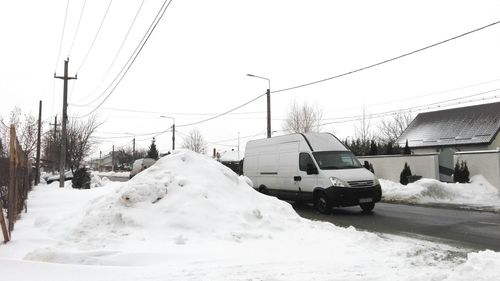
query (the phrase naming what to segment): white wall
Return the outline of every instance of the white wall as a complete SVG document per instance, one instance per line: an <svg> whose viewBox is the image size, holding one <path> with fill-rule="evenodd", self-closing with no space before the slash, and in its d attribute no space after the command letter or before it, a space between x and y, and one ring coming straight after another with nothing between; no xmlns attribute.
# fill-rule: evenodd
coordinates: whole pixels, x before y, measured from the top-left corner
<svg viewBox="0 0 500 281"><path fill-rule="evenodd" d="M405 162L409 165L413 175L419 175L425 178L439 179L439 153L430 153L429 154L407 155L392 155L366 156L358 157L362 164L366 161L370 162L373 166L375 171L375 175L380 178L389 180L399 182L400 178L400 174L403 169Z"/></svg>
<svg viewBox="0 0 500 281"><path fill-rule="evenodd" d="M466 161L468 168L470 172L470 176L481 174L495 187L500 190L500 150L490 150L488 151L462 152L455 153L454 158L454 162L461 161Z"/></svg>

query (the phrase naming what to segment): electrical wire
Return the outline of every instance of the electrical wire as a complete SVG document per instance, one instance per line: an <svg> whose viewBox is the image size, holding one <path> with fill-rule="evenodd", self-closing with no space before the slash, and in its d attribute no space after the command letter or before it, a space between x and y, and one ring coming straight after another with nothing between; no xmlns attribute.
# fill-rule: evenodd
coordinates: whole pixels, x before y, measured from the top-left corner
<svg viewBox="0 0 500 281"><path fill-rule="evenodd" d="M76 73L78 73L85 63L97 39L102 27L104 23L110 8L113 1L114 0L110 0L108 4L107 8L103 17L101 20L100 24L97 31L89 48L82 62L78 68L77 69Z"/></svg>
<svg viewBox="0 0 500 281"><path fill-rule="evenodd" d="M125 65L105 91L107 91L120 75L122 75L117 82L108 94L99 105L98 105L92 110L88 113L80 116L74 118L83 118L88 116L97 110L114 92L114 91L128 72L128 71L133 64L140 53L161 19L162 19L166 11L170 5L173 0L165 0L157 15L153 21L149 28L146 32L143 38Z"/></svg>
<svg viewBox="0 0 500 281"><path fill-rule="evenodd" d="M79 18L76 30L74 35L72 41L67 57L70 57L75 41L78 33L81 22L82 17L84 12L87 0L85 0L82 7Z"/></svg>
<svg viewBox="0 0 500 281"><path fill-rule="evenodd" d="M66 6L64 19L63 26L61 34L59 48L55 63L54 72L55 73L57 69L57 66L61 52L62 46L64 39L64 35L66 26L68 10L69 6L69 0L67 0L67 4Z"/></svg>
<svg viewBox="0 0 500 281"><path fill-rule="evenodd" d="M265 93L264 93L250 100L245 103L231 109L227 111L211 117L203 120L191 123L179 125L176 125L176 127L183 127L195 125L209 121L217 118L230 113L248 104L253 102L263 96L267 94Z"/></svg>
<svg viewBox="0 0 500 281"><path fill-rule="evenodd" d="M64 35L66 26L68 10L69 6L69 0L67 0L67 6L66 4L65 14L64 18L62 31L61 34L59 48L55 63L54 69L54 73L56 73L58 63L61 52L64 39ZM51 111L53 111L54 107L55 93L55 80L54 78L53 86L52 105Z"/></svg>
<svg viewBox="0 0 500 281"><path fill-rule="evenodd" d="M474 94L446 100L432 103L418 106L411 107L401 110L395 110L378 113L376 114L394 114L400 112L408 111L414 109L431 106L448 102L455 101L468 98L474 97L490 93L495 92L500 90L500 88L490 90ZM363 116L364 115L360 115L356 116L347 116L343 117L325 118L322 120L336 120L352 118L358 118Z"/></svg>
<svg viewBox="0 0 500 281"><path fill-rule="evenodd" d="M438 42L410 52L405 53L401 55L388 59L360 68L334 76L315 81L291 87L273 91L270 93L278 93L292 90L324 82L345 76L359 72L397 60L423 51L446 43L479 31L487 28L491 27L500 23L500 21L497 21L484 26L483 26L461 34Z"/></svg>
<svg viewBox="0 0 500 281"><path fill-rule="evenodd" d="M101 80L98 85L92 92L92 93L88 95L82 99L80 100L82 101L91 96L101 87L105 79L116 62L117 59L122 50L125 43L136 21L145 1L146 0L142 0L142 1L124 37L119 48L114 57L111 63L107 69ZM86 104L85 105L85 106L93 103L97 100L103 95L101 94L93 100Z"/></svg>

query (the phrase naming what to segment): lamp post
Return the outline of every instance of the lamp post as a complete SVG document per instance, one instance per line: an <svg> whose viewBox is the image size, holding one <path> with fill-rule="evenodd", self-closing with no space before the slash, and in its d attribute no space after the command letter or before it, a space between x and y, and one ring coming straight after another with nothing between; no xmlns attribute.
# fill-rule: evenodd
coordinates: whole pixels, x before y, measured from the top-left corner
<svg viewBox="0 0 500 281"><path fill-rule="evenodd" d="M175 150L175 119L176 118L162 115L159 117L163 118L167 118L172 119L173 123L172 128L172 151Z"/></svg>
<svg viewBox="0 0 500 281"><path fill-rule="evenodd" d="M271 88L270 79L263 77L251 74L247 74L247 76L252 77L263 79L268 81L268 88L266 93L267 99L267 138L271 138L271 109L270 90Z"/></svg>
<svg viewBox="0 0 500 281"><path fill-rule="evenodd" d="M135 134L126 132L125 134L133 136L133 140L132 153L132 161L131 165L132 167L134 160L135 162Z"/></svg>

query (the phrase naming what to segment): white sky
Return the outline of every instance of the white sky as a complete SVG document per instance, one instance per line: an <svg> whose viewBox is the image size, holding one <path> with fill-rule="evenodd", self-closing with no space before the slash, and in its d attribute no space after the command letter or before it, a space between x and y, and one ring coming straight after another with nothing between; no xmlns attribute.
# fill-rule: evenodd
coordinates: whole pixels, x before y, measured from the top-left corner
<svg viewBox="0 0 500 281"><path fill-rule="evenodd" d="M175 145L180 148L183 133L198 128L208 142L234 139L223 144L237 146L238 131L242 137L261 133L265 138L265 97L224 117L192 127L179 126L209 117L195 114L218 114L239 105L265 92L268 81L245 76L250 73L271 79L271 90L278 90L337 75L412 51L499 20L500 1L260 1L186 1L174 0L127 75L98 112L100 119L105 121L98 136L109 137L137 134L137 147L148 147L150 139L138 135L165 130L171 126L171 120L158 117L163 114L174 117L179 131ZM88 0L71 54L70 49L84 0L71 1L60 55L57 59L67 1L33 1L4 1L0 8L0 33L2 37L0 48L0 115L6 117L14 105L37 116L39 99L44 102L43 119L52 122L56 113L61 119L62 97L62 80L53 79L54 70L62 76L64 58L70 57L69 75L74 75L78 69L78 80L70 80L69 115L76 116L90 112L99 102L92 103L90 107L76 107L96 98L114 78L132 53L164 1L146 0L125 44L109 74L105 76L142 0L112 2L107 17L86 61L82 64L109 1ZM385 112L479 93L500 88L500 81L420 98L415 97L500 79L500 24L411 56L371 69L308 87L272 95L272 130L281 130L287 107L294 100L305 101L323 108L325 118L360 115L364 103L368 113ZM341 139L353 134L354 122L324 126L325 131L333 129ZM99 147L105 154L114 146L131 145L132 135L125 138L105 140ZM166 133L156 138L161 153L171 149L171 133ZM115 108L154 112L140 113L113 111L105 108ZM478 97L499 96L498 90ZM242 149L249 138L241 138ZM216 145L220 150L232 147Z"/></svg>

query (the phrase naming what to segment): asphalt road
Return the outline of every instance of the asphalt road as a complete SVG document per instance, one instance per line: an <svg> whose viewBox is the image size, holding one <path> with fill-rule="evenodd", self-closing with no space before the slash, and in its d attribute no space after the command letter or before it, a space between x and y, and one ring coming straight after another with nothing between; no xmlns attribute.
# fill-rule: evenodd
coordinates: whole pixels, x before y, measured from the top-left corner
<svg viewBox="0 0 500 281"><path fill-rule="evenodd" d="M294 207L298 214L305 218L330 222L336 225L345 227L352 226L358 229L406 236L449 244L455 246L468 248L476 250L484 250L488 249L500 251L500 214L487 212L441 208L381 203L377 203L373 212L368 214L362 213L360 207L334 208L332 214L328 215L319 214L311 205L298 205Z"/></svg>

